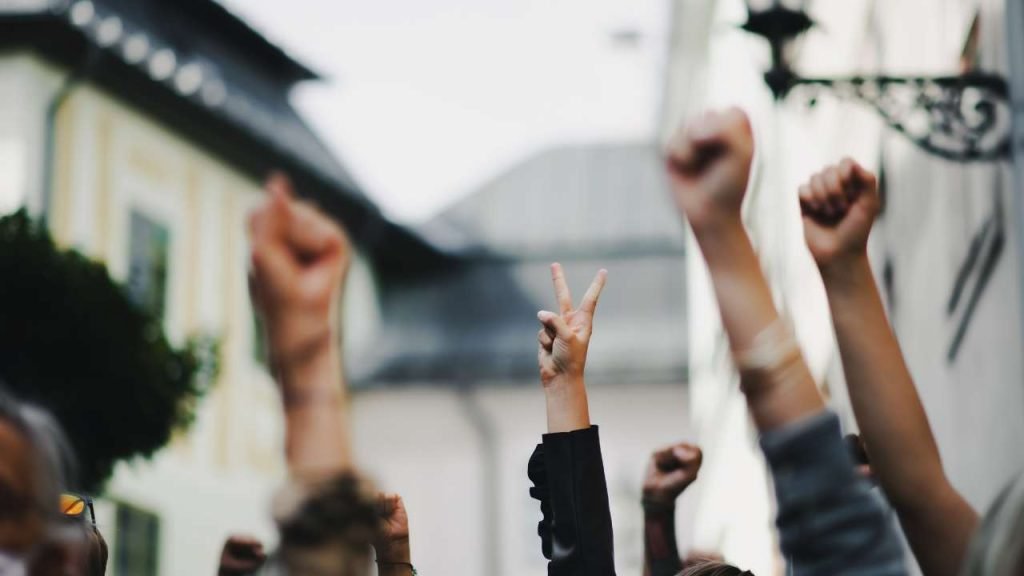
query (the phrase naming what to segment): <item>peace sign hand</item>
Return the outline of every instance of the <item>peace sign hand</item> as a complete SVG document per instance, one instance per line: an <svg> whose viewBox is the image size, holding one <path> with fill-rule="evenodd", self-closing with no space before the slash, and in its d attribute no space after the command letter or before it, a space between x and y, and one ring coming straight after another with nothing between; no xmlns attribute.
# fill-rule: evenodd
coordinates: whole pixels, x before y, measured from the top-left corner
<svg viewBox="0 0 1024 576"><path fill-rule="evenodd" d="M582 381L593 325L593 319L599 297L606 281L607 271L603 269L598 272L593 282L581 301L579 307L574 309L571 295L560 264L555 263L551 265L552 278L559 307L559 313L544 311L538 312L538 319L543 326L538 335L539 344L538 359L542 384L547 388L561 381L571 382Z"/></svg>

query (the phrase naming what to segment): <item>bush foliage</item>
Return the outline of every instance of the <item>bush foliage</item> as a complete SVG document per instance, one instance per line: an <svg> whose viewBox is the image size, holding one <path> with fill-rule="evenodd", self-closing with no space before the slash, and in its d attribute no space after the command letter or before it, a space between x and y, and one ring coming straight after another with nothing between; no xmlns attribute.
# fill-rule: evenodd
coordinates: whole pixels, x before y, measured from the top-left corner
<svg viewBox="0 0 1024 576"><path fill-rule="evenodd" d="M20 397L49 408L64 427L79 458L79 488L97 492L102 486L118 461L139 456L148 457L168 442L173 431L187 427L193 419L197 401L216 375L217 342L208 337L192 339L180 349L169 344L159 321L134 304L122 286L111 279L105 266L78 253L57 248L45 229L22 211L0 219L0 378Z"/></svg>

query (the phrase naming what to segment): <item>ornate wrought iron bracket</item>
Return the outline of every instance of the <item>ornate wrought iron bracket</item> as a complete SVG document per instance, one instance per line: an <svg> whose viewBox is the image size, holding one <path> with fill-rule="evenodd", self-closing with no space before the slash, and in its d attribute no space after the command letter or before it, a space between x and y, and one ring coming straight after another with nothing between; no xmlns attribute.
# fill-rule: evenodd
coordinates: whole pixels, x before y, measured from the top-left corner
<svg viewBox="0 0 1024 576"><path fill-rule="evenodd" d="M1010 156L1011 117L1006 80L996 74L970 73L961 76L904 78L900 77L877 77L838 79L806 78L797 79L796 85L805 87L809 92L808 104L813 106L821 92L826 89L838 98L860 101L875 109L888 125L929 153L958 162L1002 160Z"/></svg>
<svg viewBox="0 0 1024 576"><path fill-rule="evenodd" d="M803 10L793 10L776 3L771 9L751 12L743 29L765 38L771 46L772 66L765 74L765 80L777 100L784 100L795 88L806 95L808 104L813 106L824 91L842 99L859 101L873 108L891 128L904 135L926 152L949 160L962 162L1003 160L1010 157L1012 124L1008 84L1002 76L990 73L972 72L957 76L931 77L854 76L847 78L804 78L794 72L784 57L785 47L814 24Z"/></svg>

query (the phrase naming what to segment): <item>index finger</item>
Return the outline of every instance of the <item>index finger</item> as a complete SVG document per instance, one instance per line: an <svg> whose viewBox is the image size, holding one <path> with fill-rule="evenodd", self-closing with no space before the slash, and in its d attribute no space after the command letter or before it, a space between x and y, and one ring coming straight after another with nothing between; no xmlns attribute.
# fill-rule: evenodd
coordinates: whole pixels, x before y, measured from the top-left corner
<svg viewBox="0 0 1024 576"><path fill-rule="evenodd" d="M596 309L599 297L606 282L607 274L607 269L600 269L594 280L581 301L580 310L590 313L593 313Z"/></svg>
<svg viewBox="0 0 1024 576"><path fill-rule="evenodd" d="M570 291L565 279L562 267L559 263L552 263L551 268L552 278L559 307L561 314L569 314L573 309L572 299Z"/></svg>

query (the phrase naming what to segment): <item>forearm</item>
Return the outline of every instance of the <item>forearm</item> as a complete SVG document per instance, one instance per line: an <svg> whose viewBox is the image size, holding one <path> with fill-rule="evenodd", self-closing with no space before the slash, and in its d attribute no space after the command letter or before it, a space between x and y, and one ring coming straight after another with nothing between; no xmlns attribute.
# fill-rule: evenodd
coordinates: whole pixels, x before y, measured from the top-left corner
<svg viewBox="0 0 1024 576"><path fill-rule="evenodd" d="M718 303L723 325L733 350L747 350L753 346L757 337L778 321L779 317L755 252L738 216L734 220L720 225L709 231L695 230L697 240L705 257ZM822 410L824 404L803 361L800 357L792 370L788 370L786 382L774 381L775 374L742 374L745 389L755 391L747 394L748 405L758 429L765 430L775 428Z"/></svg>
<svg viewBox="0 0 1024 576"><path fill-rule="evenodd" d="M674 506L656 511L645 511L644 530L645 543L644 566L644 576L676 576L683 568L676 542Z"/></svg>
<svg viewBox="0 0 1024 576"><path fill-rule="evenodd" d="M822 270L852 405L876 475L888 498L899 515L910 542L927 574L955 574L971 534L977 523L977 515L949 483L943 471L940 456L923 407L897 341L890 326L865 253L833 270Z"/></svg>
<svg viewBox="0 0 1024 576"><path fill-rule="evenodd" d="M586 429L591 427L586 388L582 377L561 379L544 387L547 419L549 433L569 432Z"/></svg>
<svg viewBox="0 0 1024 576"><path fill-rule="evenodd" d="M345 470L351 467L351 452L349 430L345 413L347 400L339 348L332 342L316 353L296 362L282 361L279 366L278 376L281 380L285 410L286 440L285 450L289 468L293 474L323 475Z"/></svg>
<svg viewBox="0 0 1024 576"><path fill-rule="evenodd" d="M895 337L890 327L865 254L840 270L823 274L852 405L871 458L873 468L893 505L898 508L912 507L935 491L937 483L945 483L939 453L923 408Z"/></svg>

